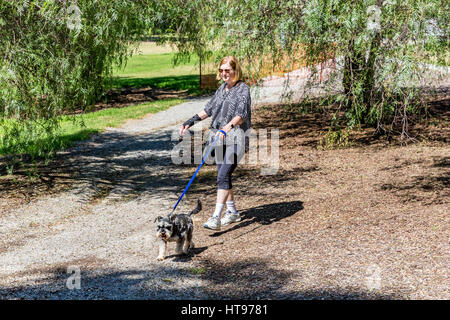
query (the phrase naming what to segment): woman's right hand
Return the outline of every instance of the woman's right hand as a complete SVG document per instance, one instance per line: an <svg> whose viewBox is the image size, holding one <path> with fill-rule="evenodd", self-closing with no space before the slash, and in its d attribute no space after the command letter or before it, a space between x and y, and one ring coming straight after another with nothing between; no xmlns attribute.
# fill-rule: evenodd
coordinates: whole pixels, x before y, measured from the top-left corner
<svg viewBox="0 0 450 320"><path fill-rule="evenodd" d="M190 126L188 125L183 126L183 124L180 129L180 135L184 135Z"/></svg>

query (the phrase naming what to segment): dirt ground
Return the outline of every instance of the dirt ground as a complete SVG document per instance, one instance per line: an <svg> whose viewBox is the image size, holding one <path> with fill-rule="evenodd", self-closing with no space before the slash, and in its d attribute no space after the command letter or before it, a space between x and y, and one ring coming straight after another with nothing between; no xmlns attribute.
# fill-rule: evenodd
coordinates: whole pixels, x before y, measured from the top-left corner
<svg viewBox="0 0 450 320"><path fill-rule="evenodd" d="M430 125L414 128L415 132L421 131L421 141L409 144L373 138L373 130L368 129L353 133L352 147L334 150L317 150L321 138L328 130L325 120L317 114L299 115L294 108L274 106L263 108L256 112L253 122L255 128L280 128L280 166L277 175L265 176L255 167L237 167L234 187L238 209L244 217L242 221L217 232L197 234L197 241L211 248L196 256L207 269L206 275L213 284L211 294L218 297L272 298L275 290L277 298L305 299L312 298L357 299L449 299L449 241L450 157L448 121L450 117L448 101L434 104L441 120ZM194 193L201 198L212 199L209 206L197 219L199 226L214 209L215 181L215 169L211 167L201 172Z"/></svg>
<svg viewBox="0 0 450 320"><path fill-rule="evenodd" d="M144 87L140 88L127 88L111 90L105 96L102 101L99 102L89 109L88 112L92 112L110 108L120 108L137 104L151 102L153 101L171 98L185 98L189 97L186 91L181 91L169 89L162 89L154 87ZM72 113L75 114L81 113L84 111L80 109Z"/></svg>
<svg viewBox="0 0 450 320"><path fill-rule="evenodd" d="M243 217L242 221L223 228L217 232L205 230L202 226L214 209L216 189L216 168L212 165L202 167L187 197L191 202L198 197L204 202L204 209L194 217L196 250L189 259L197 265L196 272L209 285L204 288L207 298L244 299L449 299L449 233L450 165L449 128L450 110L446 99L434 104L435 117L418 125L411 131L419 140L405 142L374 137L371 128L352 133L349 147L328 150L319 148L320 142L328 130L328 119L321 113L301 114L293 107L271 105L254 108L252 116L253 129L278 128L280 133L278 172L273 175L261 175L261 165L241 165L235 170L233 185L237 207ZM42 194L59 193L72 187L71 168L61 159L46 166L42 163L19 170L15 176L1 177L0 200L0 211L29 202ZM187 181L194 171L194 165L183 168L183 178ZM33 170L40 173L38 177L26 178Z"/></svg>

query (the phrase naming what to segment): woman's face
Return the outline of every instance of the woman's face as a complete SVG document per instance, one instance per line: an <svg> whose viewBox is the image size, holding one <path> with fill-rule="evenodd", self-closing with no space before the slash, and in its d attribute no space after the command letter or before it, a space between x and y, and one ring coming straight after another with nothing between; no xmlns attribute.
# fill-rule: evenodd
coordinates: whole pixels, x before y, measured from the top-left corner
<svg viewBox="0 0 450 320"><path fill-rule="evenodd" d="M219 72L222 79L228 84L232 84L234 81L235 72L228 62L219 67Z"/></svg>

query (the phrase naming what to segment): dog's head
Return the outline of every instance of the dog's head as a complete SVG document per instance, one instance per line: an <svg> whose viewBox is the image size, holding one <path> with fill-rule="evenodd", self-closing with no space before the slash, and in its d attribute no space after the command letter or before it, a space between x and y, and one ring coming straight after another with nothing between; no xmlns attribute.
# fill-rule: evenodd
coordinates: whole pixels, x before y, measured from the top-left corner
<svg viewBox="0 0 450 320"><path fill-rule="evenodd" d="M171 236L173 231L173 219L166 217L165 217L160 216L156 218L154 222L156 223L157 227L157 237L162 239L163 240L167 241Z"/></svg>

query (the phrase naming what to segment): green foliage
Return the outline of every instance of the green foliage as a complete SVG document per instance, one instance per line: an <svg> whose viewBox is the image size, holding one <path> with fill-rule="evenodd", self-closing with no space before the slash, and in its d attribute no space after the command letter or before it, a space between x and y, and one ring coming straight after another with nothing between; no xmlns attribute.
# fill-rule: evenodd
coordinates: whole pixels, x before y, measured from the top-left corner
<svg viewBox="0 0 450 320"><path fill-rule="evenodd" d="M36 157L44 157L51 154L55 151L65 147L64 141L60 140L57 135L58 128L55 124L50 122L52 120L24 120L20 121L16 119L2 119L0 122L0 155L13 155L25 153L30 154ZM55 118L54 122L59 123L59 121Z"/></svg>
<svg viewBox="0 0 450 320"><path fill-rule="evenodd" d="M141 36L146 27L148 19L143 1L97 0L60 1L56 0L37 1L20 0L16 1L0 1L0 57L0 117L16 119L3 128L3 146L14 145L16 140L27 141L26 137L35 142L38 135L45 142L57 129L59 116L81 107L85 109L97 101L104 93L109 83L114 65L122 65L131 53L130 42ZM47 149L43 146L42 152Z"/></svg>
<svg viewBox="0 0 450 320"><path fill-rule="evenodd" d="M350 128L346 127L348 128L340 128L330 129L327 133L320 141L318 147L318 149L324 149L326 150L338 148L345 148L349 146L349 140Z"/></svg>
<svg viewBox="0 0 450 320"><path fill-rule="evenodd" d="M341 62L340 70L334 76L341 79L341 92L326 101L339 105L345 118L335 120L351 128L365 124L376 127L379 132L393 131L397 125L404 134L408 127L408 115L423 110L417 99L421 92L418 85L422 77L435 71L425 71L424 62L448 65L449 39L448 0L295 0L289 1L267 0L136 0L132 1L114 0L18 0L12 1L0 0L0 100L1 136L4 153L28 149L26 141L43 141L36 154L48 152L56 144L50 140L59 126L60 116L80 108L86 108L96 102L112 84L111 77L114 67L124 65L132 51L129 44L147 34L158 35L161 43L174 43L179 50L172 60L177 64L190 60L193 54L204 59L216 60L226 55L234 55L244 63L246 72L257 76L268 62L289 65L300 62L309 66L333 57ZM324 84L330 89L337 84L333 78ZM305 51L301 57L292 53L299 48ZM158 83L166 83L163 78Z"/></svg>
<svg viewBox="0 0 450 320"><path fill-rule="evenodd" d="M150 0L148 6L150 9L151 25L150 29L152 34L157 35L165 35L159 38L159 43L170 43L175 44L178 50L174 60L175 65L182 62L190 61L191 57L193 53L199 57L207 57L212 54L217 34L214 30L215 24L214 19L217 18L215 10L219 2L215 0L197 0L193 1L177 0L165 1L167 0Z"/></svg>
<svg viewBox="0 0 450 320"><path fill-rule="evenodd" d="M167 99L158 101L119 108L110 108L74 116L62 116L57 119L59 125L55 130L49 131L45 130L46 124L39 126L40 121L26 121L25 125L19 125L17 119L2 119L0 129L0 155L14 155L27 154L36 157L42 157L68 147L72 145L73 142L87 139L93 134L101 132L107 127L116 127L121 125L129 119L138 119L150 113L154 113L165 110L174 105L182 103L184 99ZM15 164L9 164L11 172Z"/></svg>
<svg viewBox="0 0 450 320"><path fill-rule="evenodd" d="M419 83L423 78L435 72L422 63L429 61L444 65L448 62L449 42L448 1L438 0L368 0L298 0L288 1L266 0L204 0L184 2L180 0L169 2L174 6L161 13L162 21L172 14L177 17L169 28L180 51L205 54L215 49L217 56L234 55L245 63L247 72L258 74L267 62L264 58L270 57L272 63L294 64L299 61L309 66L334 57L341 63L335 77L341 76L341 93L334 102L342 108L346 118L340 120L350 127L366 124L377 128L380 133L394 130L395 124L407 122L409 112L419 109L408 107L420 96ZM300 47L305 51L302 57L290 53ZM330 90L336 83L331 79L326 84ZM286 55L291 59L286 61ZM397 121L400 114L402 119Z"/></svg>

